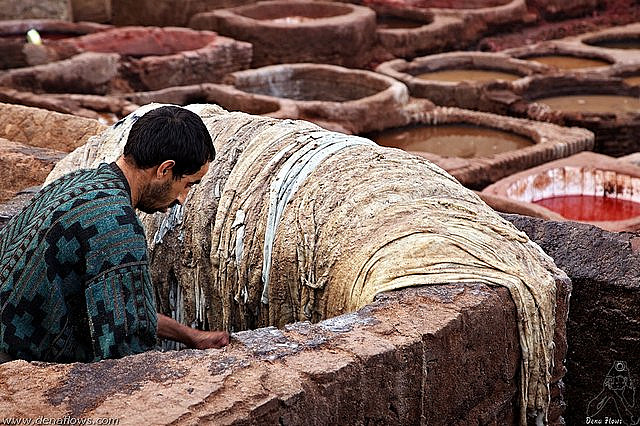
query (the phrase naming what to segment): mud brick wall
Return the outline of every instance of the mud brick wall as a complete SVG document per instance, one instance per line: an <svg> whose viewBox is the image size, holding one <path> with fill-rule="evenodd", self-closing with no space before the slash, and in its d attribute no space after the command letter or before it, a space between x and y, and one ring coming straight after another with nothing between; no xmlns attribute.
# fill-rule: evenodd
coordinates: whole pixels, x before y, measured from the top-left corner
<svg viewBox="0 0 640 426"><path fill-rule="evenodd" d="M640 318L637 313L640 302L640 237L632 233L611 233L594 226L569 222L557 222L515 215L502 215L539 244L569 276L573 285L567 332L568 345L565 399L567 403L566 420L568 425L585 424L590 402L598 403L602 398L596 398L605 387L605 378L616 361L626 362L630 377L636 388L640 380ZM622 418L612 404L608 404L594 419L603 420L606 416L613 420ZM627 387L625 393L627 400L631 402L631 389ZM636 401L635 416L640 415Z"/></svg>

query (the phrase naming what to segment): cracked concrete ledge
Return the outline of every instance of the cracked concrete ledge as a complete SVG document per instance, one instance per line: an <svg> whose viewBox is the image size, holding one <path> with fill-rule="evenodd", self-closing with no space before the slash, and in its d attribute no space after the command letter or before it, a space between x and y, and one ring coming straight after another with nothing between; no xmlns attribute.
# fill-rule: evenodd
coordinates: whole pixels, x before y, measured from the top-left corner
<svg viewBox="0 0 640 426"><path fill-rule="evenodd" d="M15 361L0 365L0 410L5 416L90 417L118 417L121 424L197 424L204 422L225 424L515 424L518 418L519 348L514 305L506 289L488 287L482 284L447 285L405 289L380 296L375 302L355 313L347 314L315 324L295 323L280 330L272 327L233 334L231 345L221 350L152 352L90 364L55 364ZM561 393L566 347L565 325L570 287L569 281L558 281L558 295L555 368L553 375L550 424L562 424L563 398Z"/></svg>

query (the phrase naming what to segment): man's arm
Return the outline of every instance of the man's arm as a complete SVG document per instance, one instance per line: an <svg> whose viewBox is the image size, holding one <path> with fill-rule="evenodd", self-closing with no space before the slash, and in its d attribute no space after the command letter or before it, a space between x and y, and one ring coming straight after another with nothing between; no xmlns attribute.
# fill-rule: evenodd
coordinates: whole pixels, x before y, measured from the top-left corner
<svg viewBox="0 0 640 426"><path fill-rule="evenodd" d="M224 331L204 331L192 328L179 323L173 319L158 313L157 328L157 335L160 338L176 341L182 343L191 348L199 349L218 348L226 346L229 342L229 334Z"/></svg>

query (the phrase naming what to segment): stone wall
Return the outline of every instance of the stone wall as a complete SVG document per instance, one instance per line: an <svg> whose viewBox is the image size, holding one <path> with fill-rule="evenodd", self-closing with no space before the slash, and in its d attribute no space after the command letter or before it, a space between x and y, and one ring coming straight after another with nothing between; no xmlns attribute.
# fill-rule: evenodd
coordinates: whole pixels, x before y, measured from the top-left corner
<svg viewBox="0 0 640 426"><path fill-rule="evenodd" d="M567 410L566 415L567 425L585 424L587 416L604 421L605 416L615 420L621 418L628 424L635 424L618 412L610 401L596 417L592 407L602 400L601 392L610 390L604 380L616 361L625 362L632 382L627 385L640 382L640 320L637 313L640 302L640 239L636 234L608 232L594 226L569 222L556 222L515 215L503 215L541 246L554 260L557 266L564 270L572 280L573 287L567 333L569 349L567 356L566 395ZM628 402L632 404L631 386L620 386ZM636 419L640 416L637 401L635 407L630 407L630 411ZM620 413L624 412L620 406Z"/></svg>
<svg viewBox="0 0 640 426"><path fill-rule="evenodd" d="M4 416L118 418L121 424L194 424L207 423L244 425L255 424L309 425L314 424L516 424L518 417L518 378L519 352L515 308L507 290L478 284L411 288L383 295L364 309L315 324L296 323L279 330L272 327L234 334L230 345L222 350L153 352L91 364L57 365L16 361L0 365L0 411ZM555 338L558 350L550 424L561 424L562 398L558 381L563 373L564 327ZM559 282L559 301L566 300L568 282ZM566 315L566 303L560 303L558 311L559 323Z"/></svg>

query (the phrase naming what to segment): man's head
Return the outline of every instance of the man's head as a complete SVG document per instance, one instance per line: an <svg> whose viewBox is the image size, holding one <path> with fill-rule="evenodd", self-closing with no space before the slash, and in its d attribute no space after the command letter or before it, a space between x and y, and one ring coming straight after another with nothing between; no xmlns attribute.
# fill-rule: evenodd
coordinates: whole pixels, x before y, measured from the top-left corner
<svg viewBox="0 0 640 426"><path fill-rule="evenodd" d="M126 162L137 169L145 171L148 180L142 189L136 208L147 213L162 211L177 203L183 203L191 187L199 182L208 170L208 163L214 159L215 153L211 137L200 117L187 109L174 106L163 106L150 111L139 118L132 126L123 154Z"/></svg>

